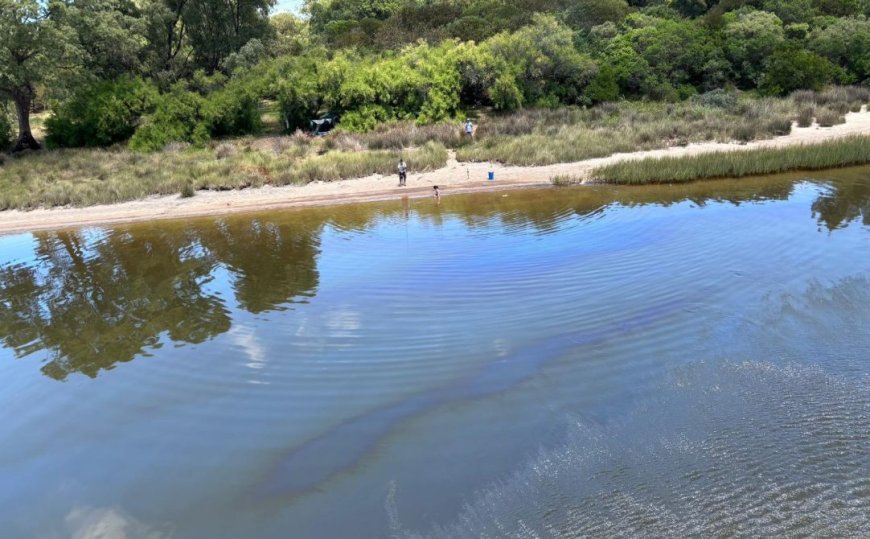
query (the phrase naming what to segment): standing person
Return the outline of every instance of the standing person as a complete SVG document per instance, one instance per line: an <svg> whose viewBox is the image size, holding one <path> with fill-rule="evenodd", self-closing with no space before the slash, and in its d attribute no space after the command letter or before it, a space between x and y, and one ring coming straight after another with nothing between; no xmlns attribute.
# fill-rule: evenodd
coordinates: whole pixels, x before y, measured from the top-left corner
<svg viewBox="0 0 870 539"><path fill-rule="evenodd" d="M433 185L433 195L436 200L440 200L440 195L439 188L436 184L434 187Z"/></svg>
<svg viewBox="0 0 870 539"><path fill-rule="evenodd" d="M469 138L473 138L473 133L474 127L472 121L468 118L467 117L464 125L464 129L466 134Z"/></svg>
<svg viewBox="0 0 870 539"><path fill-rule="evenodd" d="M399 182L399 186L406 186L407 168L406 164L403 159L400 159L398 166Z"/></svg>

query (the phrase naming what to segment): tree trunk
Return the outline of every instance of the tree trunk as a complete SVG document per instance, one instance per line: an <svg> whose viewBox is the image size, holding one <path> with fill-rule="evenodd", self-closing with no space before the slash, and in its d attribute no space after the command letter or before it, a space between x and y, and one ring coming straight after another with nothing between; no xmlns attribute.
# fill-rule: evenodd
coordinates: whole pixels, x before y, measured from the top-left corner
<svg viewBox="0 0 870 539"><path fill-rule="evenodd" d="M29 149L36 150L41 149L41 145L36 140L31 133L30 120L30 112L32 100L30 93L25 91L14 96L14 100L16 107L18 121L19 133L18 140L12 151L17 152Z"/></svg>

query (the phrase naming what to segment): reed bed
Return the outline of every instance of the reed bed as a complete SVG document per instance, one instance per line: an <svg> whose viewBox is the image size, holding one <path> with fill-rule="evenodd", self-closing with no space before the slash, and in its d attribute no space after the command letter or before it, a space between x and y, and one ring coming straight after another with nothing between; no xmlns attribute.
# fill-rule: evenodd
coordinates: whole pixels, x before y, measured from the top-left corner
<svg viewBox="0 0 870 539"><path fill-rule="evenodd" d="M758 149L742 151L708 153L694 156L657 158L621 162L594 169L591 174L593 181L621 184L673 183L715 178L732 178L800 170L818 170L870 163L870 136L852 136L828 142L773 149Z"/></svg>

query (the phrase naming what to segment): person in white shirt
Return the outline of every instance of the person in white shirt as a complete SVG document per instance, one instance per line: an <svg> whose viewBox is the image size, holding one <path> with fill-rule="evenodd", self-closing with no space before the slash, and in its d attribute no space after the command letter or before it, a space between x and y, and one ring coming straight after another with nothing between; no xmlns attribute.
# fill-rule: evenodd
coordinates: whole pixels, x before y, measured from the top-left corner
<svg viewBox="0 0 870 539"><path fill-rule="evenodd" d="M407 167L403 159L400 159L398 166L399 182L399 186L405 186L406 184L407 171Z"/></svg>

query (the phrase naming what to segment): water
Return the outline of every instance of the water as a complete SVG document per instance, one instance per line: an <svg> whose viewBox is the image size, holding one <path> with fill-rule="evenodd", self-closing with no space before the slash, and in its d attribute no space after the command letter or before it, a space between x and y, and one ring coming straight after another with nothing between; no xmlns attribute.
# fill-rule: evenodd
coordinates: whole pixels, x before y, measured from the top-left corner
<svg viewBox="0 0 870 539"><path fill-rule="evenodd" d="M418 200L0 237L0 537L196 538L701 536L870 535L870 167L831 172L669 187L549 189Z"/></svg>

